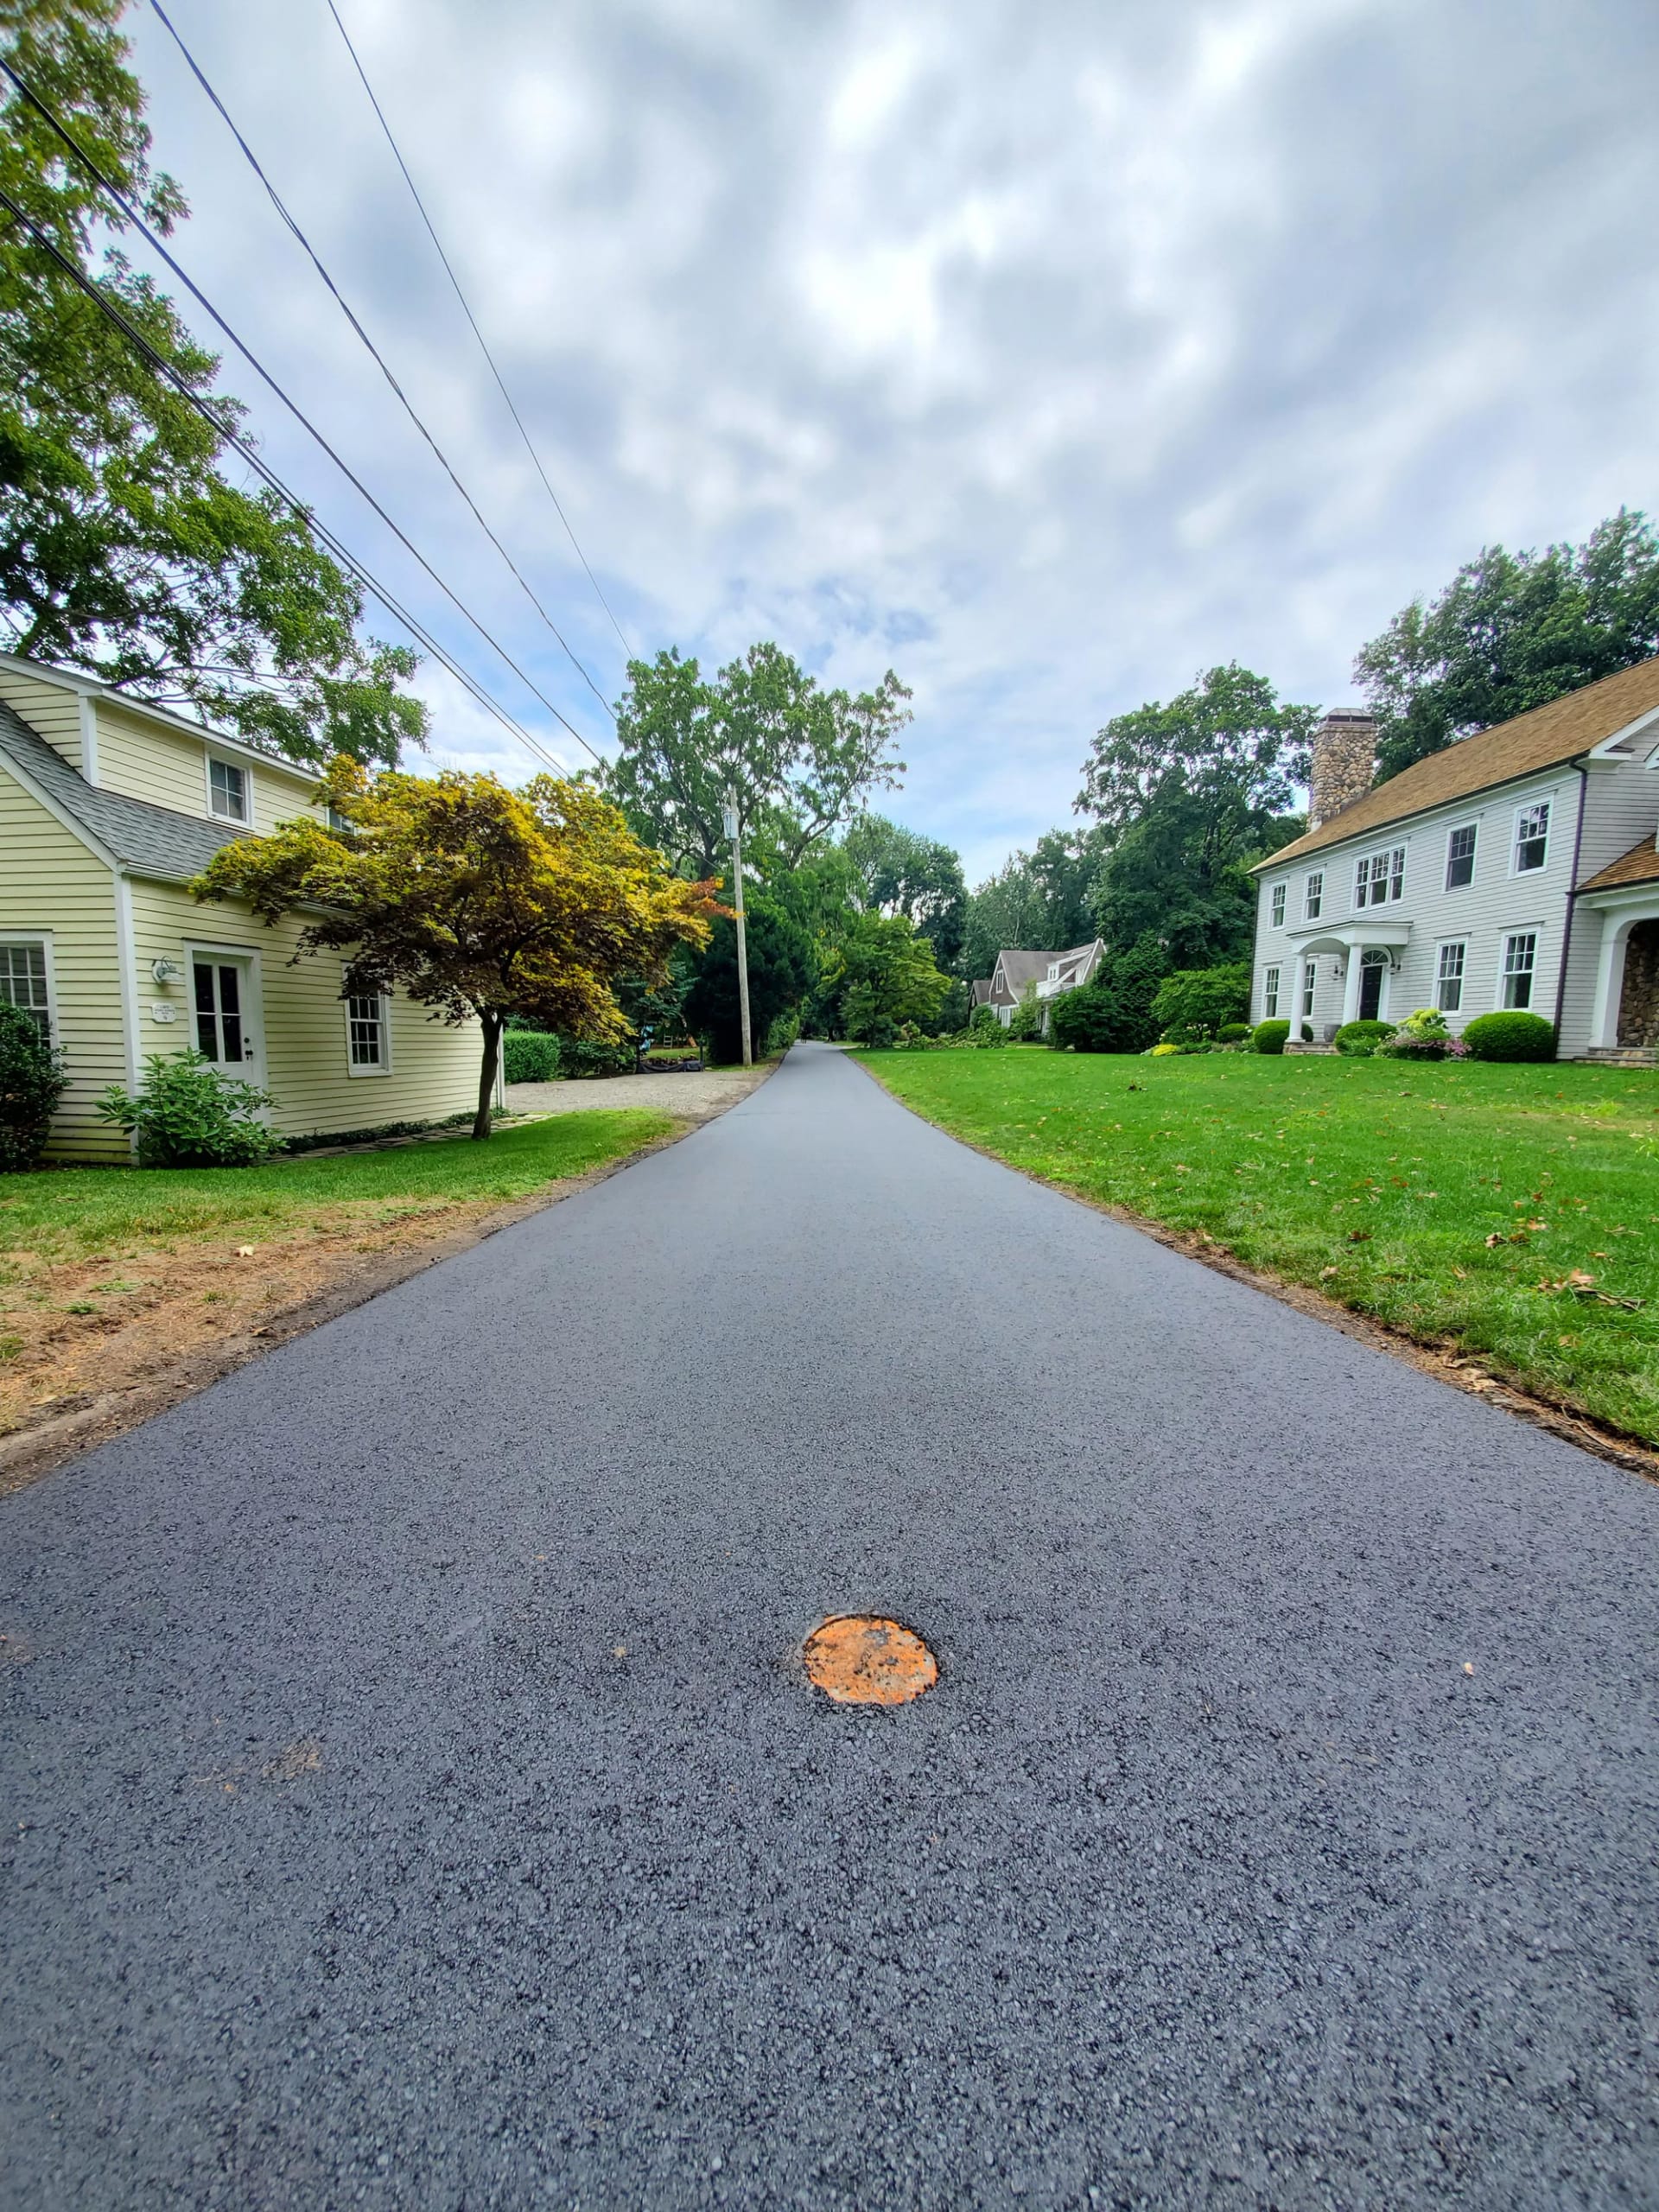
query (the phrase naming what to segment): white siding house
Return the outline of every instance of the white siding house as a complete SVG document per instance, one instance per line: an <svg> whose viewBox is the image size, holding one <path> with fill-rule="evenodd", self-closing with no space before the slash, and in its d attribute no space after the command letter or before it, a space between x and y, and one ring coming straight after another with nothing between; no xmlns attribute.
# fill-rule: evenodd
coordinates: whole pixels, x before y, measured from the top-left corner
<svg viewBox="0 0 1659 2212"><path fill-rule="evenodd" d="M1501 1007L1527 1007L1554 1023L1564 1058L1595 1052L1648 1058L1659 1044L1646 1005L1649 947L1659 912L1659 660L1654 658L1460 742L1333 809L1321 777L1320 734L1316 739L1310 831L1256 868L1260 888L1253 970L1252 1019L1288 1019L1293 1044L1326 1045L1342 1024L1361 1017L1399 1021L1418 1007L1439 1007L1455 1033L1475 1016ZM1351 766L1360 718L1346 715L1336 734Z"/></svg>

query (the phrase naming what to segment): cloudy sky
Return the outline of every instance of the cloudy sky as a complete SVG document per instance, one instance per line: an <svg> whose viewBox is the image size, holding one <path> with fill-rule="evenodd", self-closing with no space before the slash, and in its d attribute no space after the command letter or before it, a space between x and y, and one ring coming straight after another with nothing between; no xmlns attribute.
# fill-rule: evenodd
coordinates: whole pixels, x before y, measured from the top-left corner
<svg viewBox="0 0 1659 2212"><path fill-rule="evenodd" d="M893 666L916 695L898 817L959 847L973 880L1070 813L1088 738L1104 719L1235 657L1298 699L1343 703L1357 646L1484 543L1578 537L1619 504L1659 506L1659 272L1651 230L1659 194L1659 15L1648 0L1143 0L1020 6L1008 0L337 0L604 594L637 652L673 643L715 662L769 636L830 681L861 688ZM321 0L165 0L171 17L605 697L621 690L624 652L526 460ZM193 202L179 257L536 683L602 750L609 723L412 430L145 4L129 16L162 162ZM537 702L453 612L239 363L226 363L273 462L527 728L583 759ZM518 777L529 758L442 673L423 671L440 755Z"/></svg>

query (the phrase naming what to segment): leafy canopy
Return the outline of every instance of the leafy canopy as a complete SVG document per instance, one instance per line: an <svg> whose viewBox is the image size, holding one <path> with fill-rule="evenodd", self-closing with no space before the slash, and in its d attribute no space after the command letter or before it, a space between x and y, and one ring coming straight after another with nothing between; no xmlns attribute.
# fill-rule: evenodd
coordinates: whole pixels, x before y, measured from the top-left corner
<svg viewBox="0 0 1659 2212"><path fill-rule="evenodd" d="M620 749L605 773L605 787L645 839L699 878L718 874L728 847L721 817L728 788L735 789L741 827L764 872L794 867L880 788L894 786L905 770L893 749L909 716L908 691L890 670L873 693L826 690L775 645L763 642L707 680L696 660L664 650L652 662L632 661L616 720Z"/></svg>
<svg viewBox="0 0 1659 2212"><path fill-rule="evenodd" d="M1111 721L1095 738L1077 807L1097 817L1109 844L1095 888L1100 931L1111 944L1128 945L1151 932L1178 964L1198 967L1249 952L1255 899L1247 868L1301 828L1299 821L1285 818L1297 785L1306 781L1316 708L1281 703L1268 680L1232 664L1205 673L1192 688L1166 703L1154 702Z"/></svg>
<svg viewBox="0 0 1659 2212"><path fill-rule="evenodd" d="M1107 842L1098 827L1077 830L1052 830L1039 838L1032 852L1016 851L997 874L976 888L968 899L958 967L968 978L989 976L1000 950L1059 950L1091 941L1096 933L1092 902L1095 880Z"/></svg>
<svg viewBox="0 0 1659 2212"><path fill-rule="evenodd" d="M818 979L819 960L811 935L782 904L766 895L747 893L745 915L752 1039L755 1050L764 1052L769 1031L779 1019L795 1012ZM742 1058L742 1039L734 921L724 913L717 921L684 1001L684 1018L693 1033L706 1043L711 1059L729 1065Z"/></svg>
<svg viewBox="0 0 1659 2212"><path fill-rule="evenodd" d="M1623 510L1599 524L1580 547L1566 542L1512 555L1500 546L1484 548L1433 601L1414 600L1356 658L1354 677L1379 722L1379 781L1453 742L1659 652L1659 541L1643 513Z"/></svg>
<svg viewBox="0 0 1659 2212"><path fill-rule="evenodd" d="M478 1018L485 1041L475 1136L487 1136L500 1033L509 1016L524 1014L577 1038L623 1039L629 1030L610 987L621 975L665 982L674 947L706 943L714 905L709 884L677 878L632 834L618 810L592 787L543 775L516 793L489 775L448 772L433 779L389 771L373 776L345 757L332 763L316 799L351 826L339 830L313 818L292 821L270 836L242 839L219 852L194 887L201 899L241 899L267 924L301 911L300 956L334 950L346 954L350 990L400 989L447 1023Z"/></svg>
<svg viewBox="0 0 1659 2212"><path fill-rule="evenodd" d="M833 1027L853 1041L883 1043L904 1022L929 1027L939 1012L950 989L950 979L938 971L931 942L915 931L904 915L860 914L825 962L823 1002Z"/></svg>
<svg viewBox="0 0 1659 2212"><path fill-rule="evenodd" d="M338 749L389 763L425 733L425 709L403 689L419 664L409 650L360 640L361 595L296 514L268 490L245 492L219 473L244 410L216 388L218 358L197 345L154 281L134 271L115 242L126 223L34 107L0 78L0 186L214 409L226 429L218 430L157 376L128 340L14 219L0 223L0 644L18 653L68 664L149 700L190 708L251 739L313 762ZM0 0L0 51L155 228L167 233L187 211L177 185L150 168L143 95L117 28L125 0Z"/></svg>
<svg viewBox="0 0 1659 2212"><path fill-rule="evenodd" d="M947 968L953 966L962 948L967 894L960 859L950 847L908 830L875 813L864 813L851 823L842 843L855 873L860 901L866 909L887 915L901 915L932 944L937 962Z"/></svg>

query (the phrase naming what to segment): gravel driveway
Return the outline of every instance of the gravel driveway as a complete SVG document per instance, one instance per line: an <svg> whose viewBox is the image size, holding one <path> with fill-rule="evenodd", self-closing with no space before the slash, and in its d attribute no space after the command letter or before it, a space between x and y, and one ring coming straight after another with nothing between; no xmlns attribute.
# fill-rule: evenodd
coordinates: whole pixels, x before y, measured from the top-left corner
<svg viewBox="0 0 1659 2212"><path fill-rule="evenodd" d="M0 1506L4 1904L0 2197L20 2208L518 2212L518 2207L846 2212L1161 2208L1633 2208L1656 2201L1659 1491L951 1143L834 1052L804 1047L751 1097L689 1137L303 1338ZM803 1677L800 1643L828 1614L890 1613L931 1645L938 1686L893 1710L832 1705Z"/></svg>
<svg viewBox="0 0 1659 2212"><path fill-rule="evenodd" d="M753 1068L718 1068L683 1073L651 1073L509 1085L505 1093L509 1110L539 1115L621 1108L652 1109L697 1122L723 1111L747 1096L773 1071L770 1063Z"/></svg>

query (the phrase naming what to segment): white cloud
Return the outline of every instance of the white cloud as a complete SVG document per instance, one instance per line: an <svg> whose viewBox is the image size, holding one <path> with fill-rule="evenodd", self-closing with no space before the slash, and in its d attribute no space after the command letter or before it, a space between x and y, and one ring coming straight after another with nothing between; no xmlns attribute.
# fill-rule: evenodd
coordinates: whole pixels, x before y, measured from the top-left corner
<svg viewBox="0 0 1659 2212"><path fill-rule="evenodd" d="M840 683L866 684L893 664L917 693L902 817L960 845L973 874L1067 816L1089 736L1105 717L1236 656L1302 698L1342 700L1357 645L1484 543L1577 535L1619 502L1653 502L1659 437L1649 393L1659 296L1647 235L1659 163L1648 111L1659 22L1642 0L1591 0L1498 29L1479 0L1278 0L1018 10L985 0L585 0L556 11L521 0L340 0L373 79L588 555L636 646L676 644L717 661L770 634ZM620 686L622 654L490 383L320 0L175 0L180 24L455 461L607 696ZM606 718L470 521L148 16L132 15L158 149L194 202L180 255L549 697L601 745ZM232 361L272 459L505 702L565 752L575 748ZM441 671L425 672L442 757L512 768L512 744Z"/></svg>

